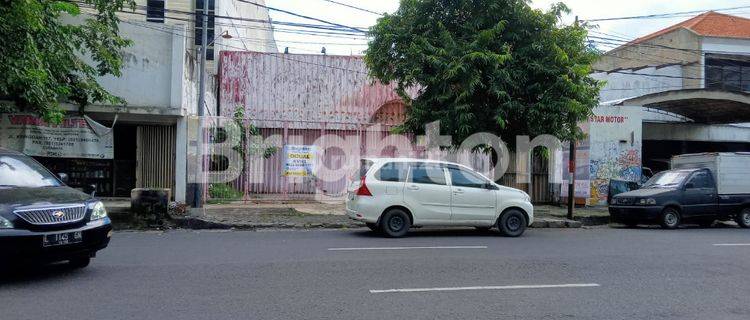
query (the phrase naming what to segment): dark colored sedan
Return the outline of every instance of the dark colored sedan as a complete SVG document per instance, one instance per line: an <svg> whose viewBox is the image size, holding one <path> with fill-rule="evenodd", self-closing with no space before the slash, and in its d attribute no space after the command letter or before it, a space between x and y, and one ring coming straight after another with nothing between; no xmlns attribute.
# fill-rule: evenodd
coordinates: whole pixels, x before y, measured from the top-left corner
<svg viewBox="0 0 750 320"><path fill-rule="evenodd" d="M108 246L112 232L111 223L103 204L92 196L67 186L61 180L32 158L16 152L0 148L0 249L3 254L3 260L13 263L68 261L75 267L85 268L98 251Z"/></svg>

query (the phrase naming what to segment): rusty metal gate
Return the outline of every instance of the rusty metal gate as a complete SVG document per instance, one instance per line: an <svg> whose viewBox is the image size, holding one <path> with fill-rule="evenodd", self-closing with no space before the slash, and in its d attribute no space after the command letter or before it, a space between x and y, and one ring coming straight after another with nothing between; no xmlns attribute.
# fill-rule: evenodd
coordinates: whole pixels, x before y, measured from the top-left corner
<svg viewBox="0 0 750 320"><path fill-rule="evenodd" d="M258 135L263 145L254 145L247 140L232 148L213 148L204 150L204 154L211 154L201 166L211 171L224 171L215 176L226 175L219 184L211 182L204 189L204 199L211 203L221 203L239 201L273 200L277 201L302 200L339 199L346 194L346 187L352 176L337 176L324 172L308 176L288 176L284 174L284 146L293 145L314 146L317 151L317 163L333 170L340 169L345 165L359 162L363 157L395 157L434 158L435 154L429 156L423 146L416 145L412 135L392 135L393 126L327 122L260 120L209 117L205 122L204 139L213 143L224 143L227 137L216 137L218 131L210 128L218 124L239 121L245 136ZM547 203L552 201L546 160L534 156L531 167L531 196L534 203ZM483 172L491 172L491 157L483 152L456 155L463 163ZM498 182L503 185L529 191L529 185L517 183L514 159L512 155L508 171ZM243 163L238 167L229 171L232 163ZM349 154L357 159L348 159Z"/></svg>
<svg viewBox="0 0 750 320"><path fill-rule="evenodd" d="M139 126L137 129L137 158L136 181L136 187L141 188L167 188L173 191L171 193L174 197L175 177L175 126Z"/></svg>

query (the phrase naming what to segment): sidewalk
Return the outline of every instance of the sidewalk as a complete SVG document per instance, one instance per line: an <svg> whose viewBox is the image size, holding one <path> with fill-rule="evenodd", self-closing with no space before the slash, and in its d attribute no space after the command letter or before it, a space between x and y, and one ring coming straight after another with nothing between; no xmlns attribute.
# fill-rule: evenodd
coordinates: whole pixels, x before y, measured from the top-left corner
<svg viewBox="0 0 750 320"><path fill-rule="evenodd" d="M312 202L306 203L263 203L241 204L207 205L201 209L191 209L190 213L183 217L173 216L172 220L180 227L194 229L239 229L250 230L270 228L357 228L364 227L363 223L352 220L345 216L344 204L332 204ZM579 228L585 225L591 225L608 224L609 218L606 209L594 208L577 208L575 220L565 219L566 207L542 206L535 206L535 220L531 228Z"/></svg>

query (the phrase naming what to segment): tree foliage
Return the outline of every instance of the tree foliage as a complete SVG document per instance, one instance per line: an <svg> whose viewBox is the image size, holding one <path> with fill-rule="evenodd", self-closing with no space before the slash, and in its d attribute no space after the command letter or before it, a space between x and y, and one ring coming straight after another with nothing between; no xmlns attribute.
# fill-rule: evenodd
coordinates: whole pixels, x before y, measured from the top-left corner
<svg viewBox="0 0 750 320"><path fill-rule="evenodd" d="M597 103L600 83L589 77L591 65L598 56L597 50L586 43L587 25L563 26L560 21L561 14L569 12L563 3L555 4L548 12L531 8L526 0L402 0L399 9L393 14L385 14L370 31L372 37L365 58L372 77L385 83L396 83L400 95L407 103L407 122L401 127L407 131L422 132L425 123L441 120L441 134L452 134L455 144L475 132L493 132L512 145L515 135L528 135L551 134L563 139L581 136L580 130L573 124L587 118ZM414 99L406 92L413 89L419 91Z"/></svg>
<svg viewBox="0 0 750 320"><path fill-rule="evenodd" d="M0 100L10 101L23 110L32 110L42 115L47 121L60 122L64 114L59 102L72 102L82 107L93 102L124 103L121 99L110 94L98 84L96 77L112 74L119 77L122 66L121 50L131 43L118 35L118 18L116 14L126 6L134 7L134 0L83 0L77 1L23 0L2 0L0 8ZM82 8L89 11L93 14L82 13Z"/></svg>

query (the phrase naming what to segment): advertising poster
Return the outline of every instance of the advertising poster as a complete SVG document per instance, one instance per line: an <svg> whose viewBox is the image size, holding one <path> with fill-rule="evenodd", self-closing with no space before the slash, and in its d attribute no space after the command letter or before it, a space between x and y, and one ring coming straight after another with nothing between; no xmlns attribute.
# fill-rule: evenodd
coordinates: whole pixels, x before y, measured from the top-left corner
<svg viewBox="0 0 750 320"><path fill-rule="evenodd" d="M69 158L112 159L114 155L113 133L110 131L105 134L98 135L83 117L66 117L60 124L52 125L35 115L25 114L0 114L0 146L21 152L30 156Z"/></svg>
<svg viewBox="0 0 750 320"><path fill-rule="evenodd" d="M316 154L316 146L312 145L285 145L283 149L284 153L284 162L283 175L290 177L308 177L312 176L315 168Z"/></svg>

